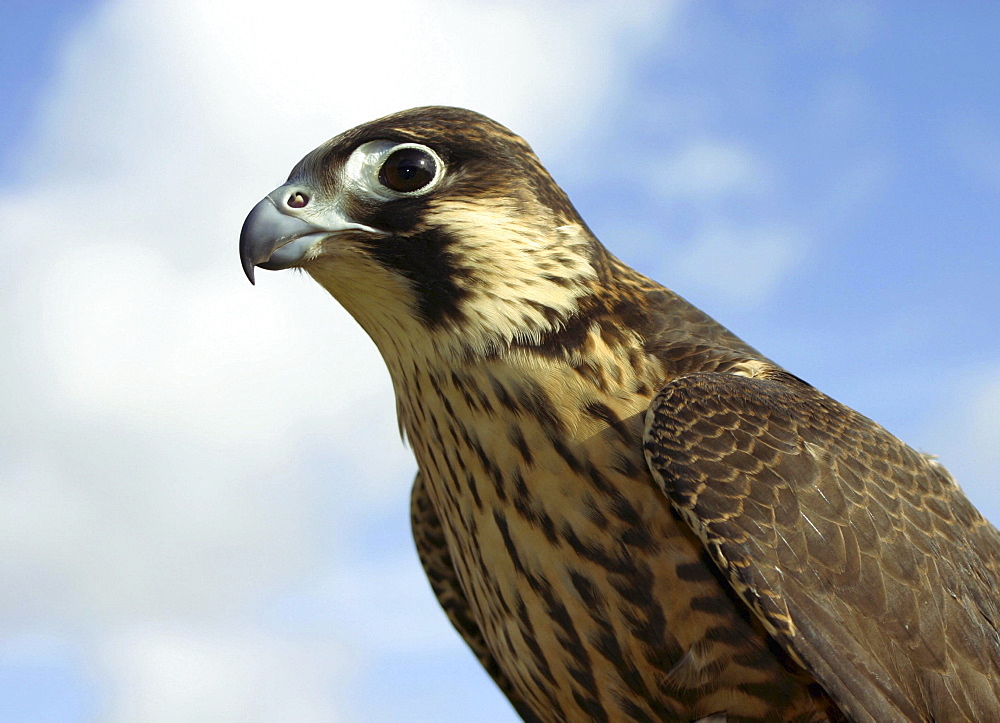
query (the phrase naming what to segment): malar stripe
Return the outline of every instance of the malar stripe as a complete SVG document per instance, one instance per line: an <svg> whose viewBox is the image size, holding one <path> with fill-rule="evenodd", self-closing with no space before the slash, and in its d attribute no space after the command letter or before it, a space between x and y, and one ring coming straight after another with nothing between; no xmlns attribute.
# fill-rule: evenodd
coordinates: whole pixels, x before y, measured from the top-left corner
<svg viewBox="0 0 1000 723"><path fill-rule="evenodd" d="M366 244L369 255L409 280L415 294L420 317L431 329L462 320L461 303L470 293L458 284L459 269L451 249L455 244L454 238L441 228L433 228L406 236L379 237Z"/></svg>

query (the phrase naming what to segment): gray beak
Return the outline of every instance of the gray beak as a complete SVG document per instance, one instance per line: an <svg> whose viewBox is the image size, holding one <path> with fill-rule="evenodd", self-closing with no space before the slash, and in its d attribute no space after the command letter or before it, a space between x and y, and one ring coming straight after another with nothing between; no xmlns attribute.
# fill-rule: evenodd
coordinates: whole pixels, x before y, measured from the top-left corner
<svg viewBox="0 0 1000 723"><path fill-rule="evenodd" d="M241 230L239 247L243 270L251 283L255 283L254 268L258 266L265 269L276 270L292 267L299 263L308 251L316 242L329 235L330 231L280 211L270 195L256 204L247 217Z"/></svg>
<svg viewBox="0 0 1000 723"><path fill-rule="evenodd" d="M254 206L244 222L240 236L240 256L243 269L248 279L254 284L254 267L277 270L300 266L317 243L339 232L356 231L378 236L387 236L386 232L352 221L344 217L336 203L316 206L309 187L298 183L288 183L276 189ZM309 215L310 221L304 220L299 214Z"/></svg>

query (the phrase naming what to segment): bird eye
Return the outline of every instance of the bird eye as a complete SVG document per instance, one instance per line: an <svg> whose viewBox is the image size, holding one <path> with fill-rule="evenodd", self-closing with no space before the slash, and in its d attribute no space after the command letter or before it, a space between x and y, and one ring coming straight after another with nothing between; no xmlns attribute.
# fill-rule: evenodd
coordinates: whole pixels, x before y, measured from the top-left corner
<svg viewBox="0 0 1000 723"><path fill-rule="evenodd" d="M418 147L405 147L391 153L380 168L378 178L382 185L394 191L401 193L407 193L417 191L429 185L435 178L437 171L437 165L433 155L426 150Z"/></svg>

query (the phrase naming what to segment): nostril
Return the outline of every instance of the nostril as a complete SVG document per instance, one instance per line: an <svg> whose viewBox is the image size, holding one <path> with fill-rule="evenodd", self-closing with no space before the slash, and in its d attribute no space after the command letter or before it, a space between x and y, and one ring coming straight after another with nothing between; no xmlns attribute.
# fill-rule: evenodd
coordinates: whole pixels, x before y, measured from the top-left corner
<svg viewBox="0 0 1000 723"><path fill-rule="evenodd" d="M296 191L289 196L286 202L289 207L298 209L306 206L309 202L309 196L300 191Z"/></svg>

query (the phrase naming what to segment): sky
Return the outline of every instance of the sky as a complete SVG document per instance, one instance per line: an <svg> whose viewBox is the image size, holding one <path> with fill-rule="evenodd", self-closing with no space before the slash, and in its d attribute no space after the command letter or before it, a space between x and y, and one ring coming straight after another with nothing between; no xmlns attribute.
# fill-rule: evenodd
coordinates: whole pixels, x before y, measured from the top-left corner
<svg viewBox="0 0 1000 723"><path fill-rule="evenodd" d="M682 294L782 365L944 462L985 515L1000 522L1000 243L1000 9L993 4L645 2L410 0L275 3L135 0L31 3L0 4L0 258L7 270L0 288L0 591L0 719L26 721L511 721L514 715L439 611L411 548L406 507L415 463L397 434L389 379L374 348L353 321L305 274L260 272L252 288L240 270L236 242L245 213L311 148L353 125L418 104L460 105L484 112L526 137L603 242L619 257Z"/></svg>

